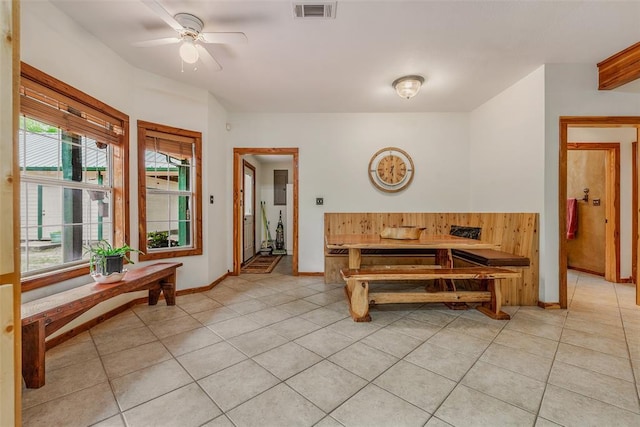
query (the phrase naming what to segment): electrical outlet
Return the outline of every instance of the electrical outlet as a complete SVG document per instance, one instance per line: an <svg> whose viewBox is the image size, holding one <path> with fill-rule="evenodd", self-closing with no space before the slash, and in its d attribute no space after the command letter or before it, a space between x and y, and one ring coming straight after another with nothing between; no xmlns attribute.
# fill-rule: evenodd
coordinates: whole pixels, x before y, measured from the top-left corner
<svg viewBox="0 0 640 427"><path fill-rule="evenodd" d="M593 206L600 206L601 204L601 199L593 199Z"/></svg>
<svg viewBox="0 0 640 427"><path fill-rule="evenodd" d="M316 205L323 205L324 199L321 197L317 197L316 200Z"/></svg>
<svg viewBox="0 0 640 427"><path fill-rule="evenodd" d="M212 195L210 195L210 204L214 204L214 196Z"/></svg>

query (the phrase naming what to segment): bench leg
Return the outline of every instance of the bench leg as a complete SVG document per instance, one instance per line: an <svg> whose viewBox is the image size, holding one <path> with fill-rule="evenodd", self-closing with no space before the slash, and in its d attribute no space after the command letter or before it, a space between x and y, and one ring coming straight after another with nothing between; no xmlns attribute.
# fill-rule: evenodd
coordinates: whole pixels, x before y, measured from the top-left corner
<svg viewBox="0 0 640 427"><path fill-rule="evenodd" d="M154 306L152 305L156 305L159 299L160 294L161 290L161 286L162 285L158 284L149 288L148 297L148 304Z"/></svg>
<svg viewBox="0 0 640 427"><path fill-rule="evenodd" d="M486 315L496 320L510 320L510 314L501 311L501 287L499 281L497 284L495 279L487 279L482 281L484 286L486 281L486 287L491 293L491 301L478 306L477 309Z"/></svg>
<svg viewBox="0 0 640 427"><path fill-rule="evenodd" d="M161 287L163 295L168 306L173 306L176 304L175 299L175 280L170 281L165 281L161 282Z"/></svg>
<svg viewBox="0 0 640 427"><path fill-rule="evenodd" d="M45 328L44 319L30 324L22 326L22 373L27 388L39 388L45 385Z"/></svg>
<svg viewBox="0 0 640 427"><path fill-rule="evenodd" d="M350 313L354 321L359 322L368 322L372 320L368 312L369 311L368 290L369 286L367 282L362 282L352 279L348 279L345 288L348 300Z"/></svg>

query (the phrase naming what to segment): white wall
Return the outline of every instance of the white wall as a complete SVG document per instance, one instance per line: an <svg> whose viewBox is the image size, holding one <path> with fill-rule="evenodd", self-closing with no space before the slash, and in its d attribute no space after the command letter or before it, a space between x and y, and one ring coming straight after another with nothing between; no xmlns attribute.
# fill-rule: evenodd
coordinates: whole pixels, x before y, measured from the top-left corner
<svg viewBox="0 0 640 427"><path fill-rule="evenodd" d="M544 67L541 67L472 112L470 123L470 207L473 211L496 212L541 212L544 204L544 179L540 172L544 166Z"/></svg>
<svg viewBox="0 0 640 427"><path fill-rule="evenodd" d="M472 112L470 120L470 210L490 212L530 212L543 213L545 200L544 193L544 100L544 67L541 67ZM540 298L544 295L543 285L547 267L540 262ZM541 228L545 219L542 214L539 219ZM540 244L542 253L542 234Z"/></svg>
<svg viewBox="0 0 640 427"><path fill-rule="evenodd" d="M204 255L172 259L185 264L178 272L178 289L206 286L227 272L232 262L229 236L227 232L231 216L227 209L228 177L230 173L230 157L225 154L226 146L223 141L225 136L226 111L207 91L177 82L134 68L46 1L21 3L21 53L23 61L129 115L130 165L130 201L137 200L137 119L203 132L203 227ZM90 281L88 276L25 294L25 301ZM137 223L137 202L130 205L130 239L133 247L138 245ZM208 204L209 194L213 194L217 200L213 205ZM137 263L131 269L144 264Z"/></svg>
<svg viewBox="0 0 640 427"><path fill-rule="evenodd" d="M632 258L632 209L631 205L632 193L632 152L631 143L636 141L637 133L635 128L577 128L573 127L568 129L568 142L615 142L620 143L620 272L621 278L627 278L631 276ZM568 195L568 197L579 197L582 195Z"/></svg>
<svg viewBox="0 0 640 427"><path fill-rule="evenodd" d="M549 302L559 301L559 262L558 186L559 166L559 117L564 116L640 116L640 94L636 93L613 91L598 91L597 70L596 65L572 64L547 64L545 68L545 161L544 165L545 189L545 228L541 230L541 265L545 265L545 280L544 287L541 278L541 289L544 289L544 296L541 292L541 300Z"/></svg>
<svg viewBox="0 0 640 427"><path fill-rule="evenodd" d="M232 239L227 229L232 228L232 207L226 203L228 194L232 194L232 181L227 181L228 177L232 177L233 164L231 151L226 149L225 140L227 133L225 129L228 114L214 96L208 93L208 134L203 140L203 195L204 199L203 212L203 241L204 256L209 267L209 275L207 285L232 269L233 262ZM214 204L209 204L209 195L214 196Z"/></svg>
<svg viewBox="0 0 640 427"><path fill-rule="evenodd" d="M229 151L234 147L299 147L299 272L323 272L323 216L324 212L405 211L468 211L469 153L469 115L465 113L379 114L253 114L229 113L232 129L228 134ZM375 152L386 146L394 146L404 149L412 156L415 166L414 181L405 191L393 194L384 193L375 189L369 180L367 171L370 159ZM315 206L315 197L324 197L324 206ZM232 197L229 193L228 202L231 207Z"/></svg>

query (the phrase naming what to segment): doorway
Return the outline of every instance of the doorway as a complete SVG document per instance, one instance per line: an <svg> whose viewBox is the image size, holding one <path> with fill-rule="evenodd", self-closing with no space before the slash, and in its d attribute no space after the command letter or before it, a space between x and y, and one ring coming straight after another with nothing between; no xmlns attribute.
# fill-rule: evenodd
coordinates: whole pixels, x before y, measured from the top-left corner
<svg viewBox="0 0 640 427"><path fill-rule="evenodd" d="M559 188L558 192L559 242L558 260L559 264L559 301L561 308L567 308L568 299L567 294L567 242L566 238L567 228L566 220L567 204L567 165L568 131L570 127L630 127L636 129L636 143L640 134L640 117L635 116L625 117L560 117L559 124L560 131L559 154ZM637 274L634 270L632 280L636 285L636 304L640 305L640 295ZM638 243L638 235L634 235L631 240L632 248L632 253L638 257L637 247ZM631 208L637 212L637 204ZM634 261L637 265L638 258Z"/></svg>
<svg viewBox="0 0 640 427"><path fill-rule="evenodd" d="M576 207L579 224L575 238L567 242L567 253L568 267L585 272L603 276L610 282L620 283L620 143L567 143L567 179L568 197L577 199Z"/></svg>
<svg viewBox="0 0 640 427"><path fill-rule="evenodd" d="M298 148L234 148L233 180L233 275L239 275L241 266L243 259L244 237L242 223L244 222L243 197L242 187L244 182L244 164L243 156L248 155L292 155L293 185L292 189L293 193L292 244L292 275L298 276L298 199L298 167L299 161Z"/></svg>
<svg viewBox="0 0 640 427"><path fill-rule="evenodd" d="M256 181L255 174L255 167L245 160L243 160L243 164L242 199L243 222L242 220L243 249L242 262L244 263L255 256L255 209L256 205L255 200L255 185Z"/></svg>

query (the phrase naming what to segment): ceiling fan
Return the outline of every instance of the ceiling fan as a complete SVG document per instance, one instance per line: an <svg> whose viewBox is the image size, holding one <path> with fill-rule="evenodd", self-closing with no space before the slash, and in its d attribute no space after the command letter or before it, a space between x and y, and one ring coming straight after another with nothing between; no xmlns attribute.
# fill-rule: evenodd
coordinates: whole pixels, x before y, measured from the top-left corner
<svg viewBox="0 0 640 427"><path fill-rule="evenodd" d="M161 38L133 43L134 46L141 47L151 47L163 45L182 43L178 51L183 62L190 64L194 64L200 59L209 68L215 70L222 70L221 66L213 57L208 50L204 48L203 44L230 44L247 43L247 36L241 32L202 32L204 24L199 18L188 13L179 13L173 16L168 12L155 0L140 0L153 11L166 23L179 34L175 37Z"/></svg>

